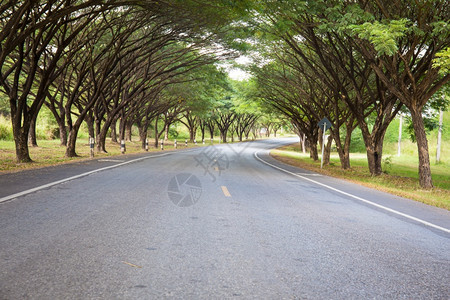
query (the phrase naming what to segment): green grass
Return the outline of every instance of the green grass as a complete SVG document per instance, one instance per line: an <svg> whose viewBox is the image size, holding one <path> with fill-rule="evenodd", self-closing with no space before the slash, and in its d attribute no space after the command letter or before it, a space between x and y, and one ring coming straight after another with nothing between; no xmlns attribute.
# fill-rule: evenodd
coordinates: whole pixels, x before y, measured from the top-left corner
<svg viewBox="0 0 450 300"><path fill-rule="evenodd" d="M368 170L367 159L365 154L359 153L351 153L351 170L345 170L341 169L339 159L337 154L333 153L331 157L330 165L320 169L320 161L315 162L310 159L308 154L301 153L297 144L276 149L271 151L271 155L276 158L285 163L297 166L331 176L341 178L373 188L442 208L450 210L450 165L446 163L437 164L433 163L431 164L433 182L436 188L429 190L424 190L420 188L418 180L418 165L416 156L390 156L390 163L385 162L383 167L388 172L376 177L371 176Z"/></svg>

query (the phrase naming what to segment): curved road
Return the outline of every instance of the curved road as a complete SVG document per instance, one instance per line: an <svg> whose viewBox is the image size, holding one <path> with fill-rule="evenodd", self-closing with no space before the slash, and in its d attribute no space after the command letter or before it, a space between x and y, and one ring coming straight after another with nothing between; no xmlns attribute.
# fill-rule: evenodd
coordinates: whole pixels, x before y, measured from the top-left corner
<svg viewBox="0 0 450 300"><path fill-rule="evenodd" d="M309 299L448 299L450 294L450 212L281 164L267 156L267 149L296 141L290 138L228 145L222 145L185 151L119 157L112 160L98 160L0 176L0 299Z"/></svg>

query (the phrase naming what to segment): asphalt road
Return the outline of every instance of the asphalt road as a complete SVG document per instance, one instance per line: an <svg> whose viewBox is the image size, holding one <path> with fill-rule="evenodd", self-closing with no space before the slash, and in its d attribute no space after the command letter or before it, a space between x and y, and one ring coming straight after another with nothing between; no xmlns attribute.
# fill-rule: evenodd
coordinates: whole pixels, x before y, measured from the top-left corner
<svg viewBox="0 0 450 300"><path fill-rule="evenodd" d="M0 176L0 299L450 299L450 213L446 211L278 163L269 157L265 150L294 140L281 139L195 149L156 156L152 154L119 157L116 161L94 161Z"/></svg>

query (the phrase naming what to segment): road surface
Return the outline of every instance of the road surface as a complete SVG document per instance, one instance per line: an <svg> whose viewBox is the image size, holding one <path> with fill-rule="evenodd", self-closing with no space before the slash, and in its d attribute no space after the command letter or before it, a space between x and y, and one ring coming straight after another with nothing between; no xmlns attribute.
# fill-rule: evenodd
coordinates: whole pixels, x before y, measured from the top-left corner
<svg viewBox="0 0 450 300"><path fill-rule="evenodd" d="M282 164L269 157L267 149L293 142L292 138L223 145L185 151L117 157L111 160L98 160L0 176L0 299L450 299L450 216L448 211L432 207Z"/></svg>

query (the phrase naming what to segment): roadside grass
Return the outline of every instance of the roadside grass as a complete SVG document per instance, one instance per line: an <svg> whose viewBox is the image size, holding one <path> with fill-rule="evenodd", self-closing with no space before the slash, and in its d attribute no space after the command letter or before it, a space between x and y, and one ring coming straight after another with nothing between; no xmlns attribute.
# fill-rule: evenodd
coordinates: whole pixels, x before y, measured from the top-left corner
<svg viewBox="0 0 450 300"><path fill-rule="evenodd" d="M0 140L0 173L13 172L28 169L38 168L77 161L90 160L90 150L87 138L79 138L77 141L76 151L79 156L74 158L69 158L65 157L66 148L60 145L60 140L38 140L38 147L29 147L30 156L33 161L32 163L16 163L15 146L14 141L10 141ZM95 151L93 159L115 156L121 156L120 144L112 142L110 139L107 139L106 149L109 153L100 153ZM126 154L144 153L146 151L141 148L141 141L137 141L126 142ZM149 152L161 152L161 147L155 148L153 139L149 139ZM164 142L164 151L170 150L174 150L174 140ZM186 148L185 141L181 139L177 141L177 148L182 149ZM201 142L196 146L188 142L187 148L190 148L202 146Z"/></svg>
<svg viewBox="0 0 450 300"><path fill-rule="evenodd" d="M386 171L380 176L374 177L369 174L366 155L361 153L353 153L350 155L351 159L351 169L347 170L341 169L338 155L333 153L330 160L330 165L320 169L320 161L313 162L309 157L309 153L303 154L300 150L298 145L294 144L276 149L270 152L271 156L284 163L317 172L326 175L343 179L402 197L407 198L445 209L450 210L450 167L449 163L431 164L433 182L436 187L431 190L427 190L421 189L418 180L418 161L416 157L408 156L391 156L383 161L383 169Z"/></svg>

